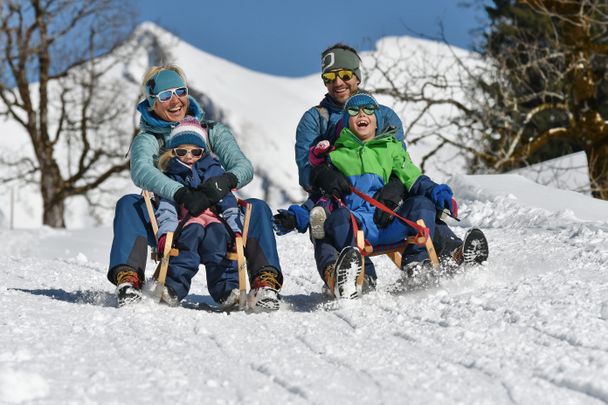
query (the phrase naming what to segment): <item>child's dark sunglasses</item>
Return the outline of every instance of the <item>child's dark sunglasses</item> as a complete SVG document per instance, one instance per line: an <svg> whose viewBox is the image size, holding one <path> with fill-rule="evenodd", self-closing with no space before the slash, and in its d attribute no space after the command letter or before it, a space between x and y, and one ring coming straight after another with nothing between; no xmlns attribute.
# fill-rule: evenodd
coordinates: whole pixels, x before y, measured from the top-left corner
<svg viewBox="0 0 608 405"><path fill-rule="evenodd" d="M189 152L193 157L199 157L203 155L204 151L202 148L189 149L181 148L174 148L173 150L176 156L182 157L186 156Z"/></svg>
<svg viewBox="0 0 608 405"><path fill-rule="evenodd" d="M174 94L178 97L188 96L188 91L187 87L180 87L178 88L174 88L165 90L160 92L153 97L156 97L159 101L164 102L166 102L170 100L173 94Z"/></svg>
<svg viewBox="0 0 608 405"><path fill-rule="evenodd" d="M364 110L362 111L367 115L373 115L375 112L377 108L372 105L368 105L366 106L359 107L355 106L349 107L347 109L349 116L356 116L358 115L360 110Z"/></svg>
<svg viewBox="0 0 608 405"><path fill-rule="evenodd" d="M338 77L344 81L349 81L354 76L354 72L350 70L346 69L342 69L337 71L332 71L324 73L321 75L324 82L325 84L330 83L335 81L337 76Z"/></svg>

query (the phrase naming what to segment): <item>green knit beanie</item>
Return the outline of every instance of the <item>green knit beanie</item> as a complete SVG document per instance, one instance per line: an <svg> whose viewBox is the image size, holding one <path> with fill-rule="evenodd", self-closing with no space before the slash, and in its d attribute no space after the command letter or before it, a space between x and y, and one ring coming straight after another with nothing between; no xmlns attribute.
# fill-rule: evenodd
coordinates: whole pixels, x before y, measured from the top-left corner
<svg viewBox="0 0 608 405"><path fill-rule="evenodd" d="M329 49L322 54L321 62L322 72L323 73L334 70L341 69L347 69L353 71L359 80L362 81L361 61L357 54L350 50L336 47Z"/></svg>

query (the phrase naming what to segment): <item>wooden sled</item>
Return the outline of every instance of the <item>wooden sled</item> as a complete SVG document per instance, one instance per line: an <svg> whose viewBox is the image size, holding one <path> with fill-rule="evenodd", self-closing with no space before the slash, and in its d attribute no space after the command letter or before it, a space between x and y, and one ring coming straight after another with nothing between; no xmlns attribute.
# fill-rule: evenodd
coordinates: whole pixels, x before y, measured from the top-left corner
<svg viewBox="0 0 608 405"><path fill-rule="evenodd" d="M237 262L239 281L239 309L244 310L246 307L246 295L247 287L246 264L244 252L245 250L252 208L251 204L239 199L238 204L245 209L243 228L243 235L238 234L235 236L234 251L228 252L226 259ZM170 256L179 256L179 251L172 247L174 232L168 232L166 239L164 251L161 256L156 250L152 251L151 256L152 259L160 262L155 271L153 277L156 281L156 287L154 293L155 297L161 298L166 279ZM144 189L143 195L155 238L157 240L158 226L152 205L150 193Z"/></svg>
<svg viewBox="0 0 608 405"><path fill-rule="evenodd" d="M396 244L388 245L373 246L365 241L363 230L357 230L355 239L356 245L363 257L369 256L370 257L382 255L387 255L395 264L399 268L401 268L402 253L409 244L424 245L428 253L432 266L436 268L439 266L439 260L430 236L419 234L408 238ZM365 260L363 260L361 271L356 281L356 286L359 296L361 293L365 275ZM426 228L425 222L421 219L415 222L421 226Z"/></svg>

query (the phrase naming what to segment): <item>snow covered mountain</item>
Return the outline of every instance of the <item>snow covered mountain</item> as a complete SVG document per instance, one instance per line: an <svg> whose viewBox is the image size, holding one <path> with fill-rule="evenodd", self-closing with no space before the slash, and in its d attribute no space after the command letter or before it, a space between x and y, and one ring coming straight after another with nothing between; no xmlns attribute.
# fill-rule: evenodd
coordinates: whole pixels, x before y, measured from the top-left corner
<svg viewBox="0 0 608 405"><path fill-rule="evenodd" d="M461 192L461 223L451 225L460 236L468 226L479 225L490 240L490 260L484 265L420 290L402 283L400 272L386 259L377 259L378 289L357 301L331 302L324 298L307 235L290 234L278 239L285 280L281 310L271 314L218 314L187 308L210 301L202 271L194 280L192 292L183 308L168 308L149 301L130 307L117 309L113 287L105 278L111 232L109 228L66 230L0 230L0 325L0 404L148 404L171 403L265 404L270 403L313 404L329 403L352 404L605 404L608 400L608 217L608 204L579 194L540 186L519 176L456 176L454 183ZM155 265L148 264L149 277Z"/></svg>
<svg viewBox="0 0 608 405"><path fill-rule="evenodd" d="M184 68L193 95L199 100L209 117L227 124L232 130L246 156L252 161L255 171L254 181L240 191L241 196L263 198L275 209L292 202L303 200L305 196L298 184L297 168L294 162L295 129L303 113L322 99L325 89L318 74L300 78L277 77L253 71L209 54L194 47L152 23L144 23L137 28L126 47L135 47L128 59L113 68L112 74L121 81L124 96L133 103L133 112L140 91L139 83L149 64L174 63ZM392 57L399 52L407 52L412 63L416 60L428 67L444 72L450 50L443 44L407 37L389 37L378 42L376 53L364 52L362 58L365 66L373 65L375 58ZM6 227L8 222L11 193L13 194L14 220L18 227L38 227L41 222L41 206L39 193L33 186L12 188L0 184L0 205ZM447 149L433 157L427 166L427 173L439 180L446 180L446 173L462 173L464 161L452 151ZM0 138L0 143L7 150L29 150L24 132L15 122L0 121L0 133L11 135ZM67 227L80 227L92 225L92 219L86 219L88 210L82 199L74 198L68 201ZM409 146L415 163L435 145L431 141ZM119 192L107 199L107 206L123 193L139 191L129 182L118 182ZM400 106L395 106L405 124L411 115ZM102 224L110 224L113 211L107 210L101 217ZM381 78L370 77L366 83L380 84ZM387 98L380 98L380 102L393 106L393 102ZM137 117L125 115L124 121L137 121ZM462 57L467 51L456 50Z"/></svg>

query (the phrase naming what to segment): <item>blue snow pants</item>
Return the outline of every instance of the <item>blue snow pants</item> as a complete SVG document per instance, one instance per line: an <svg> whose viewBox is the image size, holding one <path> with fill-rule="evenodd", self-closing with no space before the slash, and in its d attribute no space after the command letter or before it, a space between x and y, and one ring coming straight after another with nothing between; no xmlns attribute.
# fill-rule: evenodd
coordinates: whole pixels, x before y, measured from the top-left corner
<svg viewBox="0 0 608 405"><path fill-rule="evenodd" d="M452 251L463 243L444 222L436 219L436 209L434 203L428 198L421 196L415 196L407 199L397 212L401 216L413 220L423 219L430 232L437 254L441 257L450 255ZM325 223L325 238L318 241L315 245L315 257L318 271L323 278L323 268L335 261L339 252L346 246L355 246L354 236L350 213L347 208L341 207L330 214ZM386 228L380 229L379 244L386 244L397 243L409 236L415 235L416 231L396 218ZM402 266L412 262L420 262L428 258L428 253L424 246L411 244L406 247L402 259ZM366 261L366 274L370 274L367 269ZM372 277L376 276L374 271ZM361 229L365 232L365 227Z"/></svg>
<svg viewBox="0 0 608 405"><path fill-rule="evenodd" d="M212 223L205 227L198 223L193 223L186 226L179 235L175 245L179 250L179 255L170 258L166 282L167 287L171 289L180 301L187 296L191 286L191 280L197 274L200 264L205 265L208 289L211 296L216 302L223 302L228 296L232 290L239 287L237 266L235 261L230 261L226 257L231 240L230 234L222 223Z"/></svg>
<svg viewBox="0 0 608 405"><path fill-rule="evenodd" d="M110 282L116 285L116 274L118 267L127 266L138 272L141 280L145 280L145 268L147 260L148 246L156 246L155 240L143 197L136 194L129 194L120 198L116 205L113 226L114 235L110 255L109 271L107 276ZM283 280L272 222L272 212L264 201L256 199L245 200L252 204L252 213L249 227L247 244L245 252L249 274L253 277L263 269L270 267L278 272L278 281L282 284Z"/></svg>

